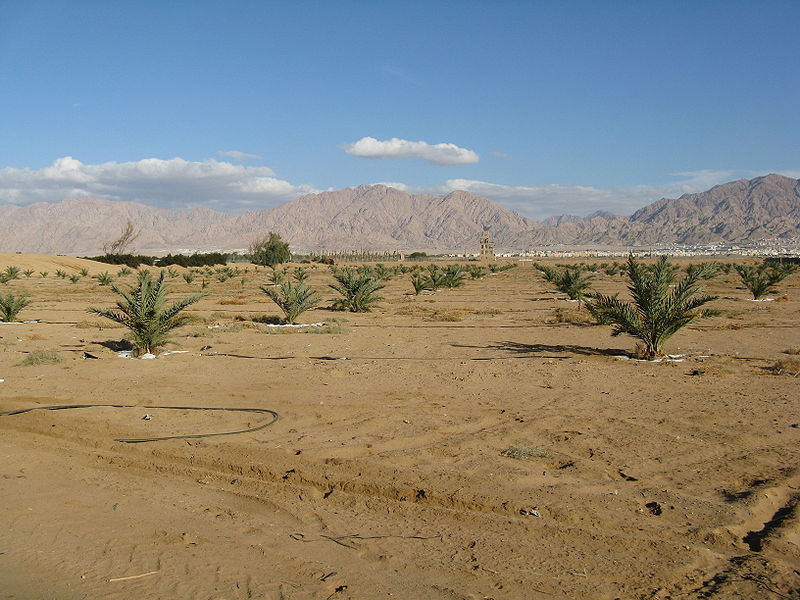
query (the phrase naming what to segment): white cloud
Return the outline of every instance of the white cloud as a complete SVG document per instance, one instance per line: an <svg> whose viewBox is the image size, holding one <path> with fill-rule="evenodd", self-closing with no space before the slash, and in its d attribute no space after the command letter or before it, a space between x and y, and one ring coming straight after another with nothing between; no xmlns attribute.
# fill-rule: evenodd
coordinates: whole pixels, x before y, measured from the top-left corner
<svg viewBox="0 0 800 600"><path fill-rule="evenodd" d="M410 193L414 193L411 187L403 183L397 182L377 182L369 185L380 185L396 189L397 190Z"/></svg>
<svg viewBox="0 0 800 600"><path fill-rule="evenodd" d="M242 210L265 209L317 190L307 185L294 185L278 178L270 168L264 166L250 167L209 159L201 161L189 161L179 158L165 160L153 158L132 162L109 162L95 165L85 164L71 157L58 158L51 166L37 170L6 167L0 170L0 203L28 204L39 201L56 202L68 197L88 196L116 200L132 201L167 208L182 208L202 205L233 212Z"/></svg>
<svg viewBox="0 0 800 600"><path fill-rule="evenodd" d="M478 163L480 157L476 152L450 143L430 144L424 141L410 141L398 138L383 141L370 137L364 137L359 140L345 145L343 148L349 155L365 158L392 160L410 158L421 158L432 164L443 166Z"/></svg>
<svg viewBox="0 0 800 600"><path fill-rule="evenodd" d="M648 204L662 198L675 198L684 194L703 192L717 185L742 178L752 178L767 174L766 171L720 170L699 170L690 172L672 173L672 177L679 178L660 185L639 185L632 188L599 188L591 186L562 184L515 186L465 179L453 179L445 181L444 190L449 191L459 189L475 193L531 218L539 220L554 215L570 214L584 216L597 211L606 211L621 215L629 215ZM800 171L789 170L779 173L786 176L796 178L800 177Z"/></svg>
<svg viewBox="0 0 800 600"><path fill-rule="evenodd" d="M226 150L222 151L218 151L218 154L224 158L228 158L236 161L253 160L262 160L265 158L259 155L243 152L236 150Z"/></svg>
<svg viewBox="0 0 800 600"><path fill-rule="evenodd" d="M582 216L598 210L603 210L620 213L629 213L643 205L639 200L622 197L614 190L596 188L591 186L556 184L537 186L533 185L515 186L465 179L453 179L445 181L445 187L449 190L464 190L480 195L531 218L540 219L553 215L568 214L576 214Z"/></svg>

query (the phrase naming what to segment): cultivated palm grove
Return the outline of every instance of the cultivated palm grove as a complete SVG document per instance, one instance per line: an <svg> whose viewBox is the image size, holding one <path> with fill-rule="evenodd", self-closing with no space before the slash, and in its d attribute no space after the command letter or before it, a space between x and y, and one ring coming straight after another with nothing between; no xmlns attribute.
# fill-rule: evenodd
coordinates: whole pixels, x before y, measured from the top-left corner
<svg viewBox="0 0 800 600"><path fill-rule="evenodd" d="M510 262L489 264L433 262L356 264L327 266L330 281L321 288L310 285L310 276L326 268L308 260L290 270L288 245L272 232L252 245L251 254L255 266L226 265L187 268L143 266L136 270L124 265L113 276L107 269L92 276L98 287L107 287L118 296L115 308L89 307L86 311L126 327L136 355L155 353L171 342L170 333L198 319L185 311L214 292L212 285L236 280L244 290L249 279L262 282L258 289L282 312L275 324L296 325L301 315L317 308L355 313L372 311L387 299L381 292L392 279L407 278L409 288L402 298L422 298L493 276L527 263ZM552 287L578 305L577 309L599 326L611 327L614 336L625 334L638 340L633 355L650 361L663 355L666 343L677 332L704 317L718 314L705 306L718 298L705 292L705 284L718 275L730 275L732 269L739 275L739 283L751 292L754 301L778 292L778 285L797 270L796 264L768 262L754 264L710 262L689 264L683 272L665 256L646 263L631 255L625 263L601 263L533 264L533 270L542 275L543 285ZM16 291L17 284L31 278L35 272L9 264L0 274L0 321L13 322L34 301L26 291ZM610 279L621 278L627 282L627 293L602 294L592 288L596 277L604 275ZM181 278L187 287L199 289L169 301L170 282ZM74 284L89 276L87 267L71 273L57 268L55 276ZM325 298L325 289L335 292L334 298ZM131 283L120 283L132 275L136 279ZM39 278L46 279L50 272L39 272ZM245 297L239 293L238 304L244 304ZM563 316L565 312L559 307L555 314Z"/></svg>

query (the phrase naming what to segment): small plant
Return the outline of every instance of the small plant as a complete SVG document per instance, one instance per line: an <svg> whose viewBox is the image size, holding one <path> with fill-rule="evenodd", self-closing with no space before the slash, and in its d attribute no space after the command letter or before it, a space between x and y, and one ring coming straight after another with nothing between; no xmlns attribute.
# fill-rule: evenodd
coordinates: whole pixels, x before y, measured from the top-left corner
<svg viewBox="0 0 800 600"><path fill-rule="evenodd" d="M427 266L428 274L428 288L435 291L442 287L445 283L446 276L443 270L438 265L432 264Z"/></svg>
<svg viewBox="0 0 800 600"><path fill-rule="evenodd" d="M100 286L106 286L110 285L113 281L113 279L109 273L106 271L102 272L95 276Z"/></svg>
<svg viewBox="0 0 800 600"><path fill-rule="evenodd" d="M460 265L456 264L452 264L446 266L443 270L443 277L442 285L449 288L456 288L464 285L465 269Z"/></svg>
<svg viewBox="0 0 800 600"><path fill-rule="evenodd" d="M131 274L132 273L132 269L126 266L122 266L117 273L118 278L119 277L124 277Z"/></svg>
<svg viewBox="0 0 800 600"><path fill-rule="evenodd" d="M418 272L415 272L411 277L411 282L414 289L415 296L421 293L430 286L430 279Z"/></svg>
<svg viewBox="0 0 800 600"><path fill-rule="evenodd" d="M76 273L69 276L69 278L70 282L74 284L78 282L82 277L80 274Z"/></svg>
<svg viewBox="0 0 800 600"><path fill-rule="evenodd" d="M299 284L303 284L310 276L308 272L305 268L301 267L296 267L293 275L295 282Z"/></svg>
<svg viewBox="0 0 800 600"><path fill-rule="evenodd" d="M283 312L285 316L284 322L290 324L295 322L299 315L318 305L320 301L319 297L316 291L301 282L293 285L291 281L286 281L277 288L264 286L260 288Z"/></svg>
<svg viewBox="0 0 800 600"><path fill-rule="evenodd" d="M168 288L164 281L164 272L160 273L158 278L154 279L149 271L143 270L138 272L137 283L125 290L112 284L113 291L121 297L116 304L117 310L106 310L90 307L87 312L107 318L128 328L131 334L136 354L152 353L169 342L168 336L171 331L190 322L192 317L180 314L184 309L202 299L206 294L194 294L177 301L170 306L166 307Z"/></svg>
<svg viewBox="0 0 800 600"><path fill-rule="evenodd" d="M800 359L793 357L789 357L785 358L782 358L775 362L769 369L776 375L782 375L784 374L796 377L800 376Z"/></svg>
<svg viewBox="0 0 800 600"><path fill-rule="evenodd" d="M62 361L58 353L45 351L31 351L25 359L18 363L18 366L35 366L49 364L56 364Z"/></svg>
<svg viewBox="0 0 800 600"><path fill-rule="evenodd" d="M286 270L279 270L273 265L272 271L268 276L268 280L274 285L280 285L286 277Z"/></svg>
<svg viewBox="0 0 800 600"><path fill-rule="evenodd" d="M6 268L3 272L7 280L19 279L20 271L19 267L13 266L11 265L6 267Z"/></svg>
<svg viewBox="0 0 800 600"><path fill-rule="evenodd" d="M615 296L593 295L585 306L600 324L613 324L614 328L612 335L629 334L640 339L643 345L641 354L643 359L652 360L661 354L665 342L677 331L704 316L705 312L695 310L704 304L717 298L702 294L704 290L698 282L706 274L702 269L687 275L673 287L677 271L668 261L666 256L662 256L652 267L641 264L632 255L628 257L627 274L630 281L628 286L633 302L623 302Z"/></svg>
<svg viewBox="0 0 800 600"><path fill-rule="evenodd" d="M34 270L29 269L22 272L24 274L26 278L30 278L33 274L34 272Z"/></svg>
<svg viewBox="0 0 800 600"><path fill-rule="evenodd" d="M178 277L179 273L178 271L173 268L168 268L167 270L167 274L169 278L174 278Z"/></svg>
<svg viewBox="0 0 800 600"><path fill-rule="evenodd" d="M87 277L89 273L88 269L84 268L80 268L79 273L81 276L82 277Z"/></svg>
<svg viewBox="0 0 800 600"><path fill-rule="evenodd" d="M192 283L196 277L195 273L191 271L183 273L183 277L184 281L188 284Z"/></svg>
<svg viewBox="0 0 800 600"><path fill-rule="evenodd" d="M334 276L337 282L336 284L329 284L330 287L341 294L342 298L335 301L333 306L337 309L353 312L369 312L374 304L384 299L377 295L377 291L385 287L385 283L372 277L362 275L349 268L345 268L338 271Z"/></svg>
<svg viewBox="0 0 800 600"><path fill-rule="evenodd" d="M545 451L539 448L535 448L522 445L513 445L501 451L500 455L519 460L525 460L534 457L540 457L546 455Z"/></svg>
<svg viewBox="0 0 800 600"><path fill-rule="evenodd" d="M476 265L469 265L468 270L472 279L475 280L483 278L486 274L486 270L484 267Z"/></svg>
<svg viewBox="0 0 800 600"><path fill-rule="evenodd" d="M22 295L16 295L10 292L7 294L0 294L0 321L7 322L11 322L15 321L19 312L31 303L26 296Z"/></svg>
<svg viewBox="0 0 800 600"><path fill-rule="evenodd" d="M590 282L593 276L584 274L582 268L578 265L567 265L561 269L552 268L546 265L535 263L534 267L542 273L547 281L553 284L560 291L566 294L572 300L583 301L586 292L590 287Z"/></svg>
<svg viewBox="0 0 800 600"><path fill-rule="evenodd" d="M385 281L389 281L395 273L394 271L386 267L384 264L379 263L375 265L375 276L379 279Z"/></svg>
<svg viewBox="0 0 800 600"><path fill-rule="evenodd" d="M757 266L739 265L734 265L743 283L752 294L754 299L759 299L768 294L777 292L776 285L797 270L797 266L791 263L777 264L763 263Z"/></svg>
<svg viewBox="0 0 800 600"><path fill-rule="evenodd" d="M39 273L39 274L41 278L47 278L49 274L49 272L45 271L43 271Z"/></svg>
<svg viewBox="0 0 800 600"><path fill-rule="evenodd" d="M64 279L67 277L67 273L65 271L58 269L55 272L56 276L62 279Z"/></svg>

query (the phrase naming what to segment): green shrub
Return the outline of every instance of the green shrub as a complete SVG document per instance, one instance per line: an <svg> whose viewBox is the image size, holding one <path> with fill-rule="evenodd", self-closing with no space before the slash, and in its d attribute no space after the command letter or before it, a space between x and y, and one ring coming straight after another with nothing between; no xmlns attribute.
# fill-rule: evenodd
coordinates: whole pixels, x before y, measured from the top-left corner
<svg viewBox="0 0 800 600"><path fill-rule="evenodd" d="M28 356L19 363L18 366L35 366L47 364L56 364L62 361L60 357L56 352L40 351L33 351L28 354Z"/></svg>
<svg viewBox="0 0 800 600"><path fill-rule="evenodd" d="M288 243L284 242L279 235L273 232L269 232L268 236L255 240L250 247L250 253L251 261L257 265L274 267L279 264L285 263L289 261L291 256Z"/></svg>

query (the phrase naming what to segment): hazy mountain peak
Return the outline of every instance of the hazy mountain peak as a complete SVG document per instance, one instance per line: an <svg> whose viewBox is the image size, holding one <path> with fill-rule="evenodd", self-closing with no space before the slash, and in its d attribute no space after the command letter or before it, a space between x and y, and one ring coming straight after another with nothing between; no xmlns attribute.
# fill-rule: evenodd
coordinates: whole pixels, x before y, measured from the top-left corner
<svg viewBox="0 0 800 600"><path fill-rule="evenodd" d="M135 250L150 253L177 251L246 249L255 238L275 230L297 250L346 250L368 248L380 250L475 251L484 227L489 227L498 249L521 250L539 244L647 245L677 243L745 242L768 238L800 238L800 181L773 173L765 176L721 184L701 193L685 194L677 199L663 199L644 207L627 219L600 210L585 218L567 215L547 218L543 225L466 190L455 190L444 195L408 193L382 184L366 185L308 195L269 210L235 216L200 207L182 211L149 207L142 204L90 198L69 198L57 203L39 203L26 206L0 205L0 252L28 252L94 254L115 237L129 219L143 231Z"/></svg>

